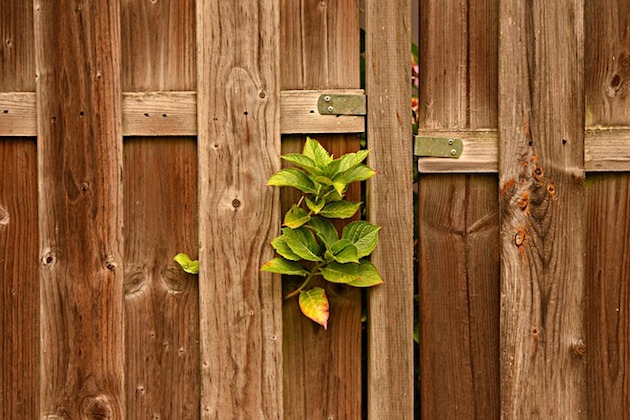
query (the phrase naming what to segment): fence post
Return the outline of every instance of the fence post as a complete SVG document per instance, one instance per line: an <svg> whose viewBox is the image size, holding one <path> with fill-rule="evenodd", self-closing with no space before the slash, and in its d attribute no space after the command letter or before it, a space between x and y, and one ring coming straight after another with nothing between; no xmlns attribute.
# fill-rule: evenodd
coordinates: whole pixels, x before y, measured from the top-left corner
<svg viewBox="0 0 630 420"><path fill-rule="evenodd" d="M501 219L501 418L586 418L584 341L584 257L585 253L584 152L584 47L583 0L543 2L502 0L501 8L499 63L500 155L499 163Z"/></svg>
<svg viewBox="0 0 630 420"><path fill-rule="evenodd" d="M279 278L260 271L262 264L274 255L269 243L279 232L279 194L266 184L267 178L280 167L279 82L279 2L272 0L246 0L237 2L218 0L197 0L198 80L198 120L200 276L201 408L202 418L282 418L282 389L281 286Z"/></svg>
<svg viewBox="0 0 630 420"><path fill-rule="evenodd" d="M123 213L119 3L115 1L84 2L76 3L35 1L34 8L37 84L40 255L40 328L41 360L40 393L42 418L125 418L124 399L124 365L122 230Z"/></svg>
<svg viewBox="0 0 630 420"><path fill-rule="evenodd" d="M371 258L386 283L369 291L368 344L368 419L394 418L399 419L413 419L414 390L413 313L414 272L413 267L413 232L411 110L411 4L409 0L367 0L366 8L366 88L368 99L368 114L367 131L369 146L372 150L369 164L379 173L368 184L368 219L381 227L379 245Z"/></svg>

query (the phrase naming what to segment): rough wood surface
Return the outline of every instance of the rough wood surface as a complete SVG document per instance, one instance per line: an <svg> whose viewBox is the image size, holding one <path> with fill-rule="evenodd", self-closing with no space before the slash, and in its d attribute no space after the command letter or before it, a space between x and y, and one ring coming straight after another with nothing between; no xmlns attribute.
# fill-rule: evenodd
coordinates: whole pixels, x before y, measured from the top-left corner
<svg viewBox="0 0 630 420"><path fill-rule="evenodd" d="M263 263L274 256L269 243L279 232L279 194L274 188L265 186L268 177L279 169L280 139L279 115L280 107L279 60L279 4L271 0L231 2L198 0L197 6L198 78L200 275L200 309L202 380L201 414L203 418L282 418L282 331L280 278L260 271Z"/></svg>
<svg viewBox="0 0 630 420"><path fill-rule="evenodd" d="M420 129L418 135L423 136L446 138L455 138L462 139L464 144L464 148L461 156L457 159L445 158L420 157L418 160L418 170L422 173L494 173L498 172L498 146L497 131L488 129L474 130L467 129L454 131L438 130L430 130Z"/></svg>
<svg viewBox="0 0 630 420"><path fill-rule="evenodd" d="M118 2L77 3L73 8L61 3L35 1L35 29L38 83L38 165L39 179L40 267L41 401L40 418L124 418L124 364L122 226L122 157L120 62L120 35Z"/></svg>
<svg viewBox="0 0 630 420"><path fill-rule="evenodd" d="M588 361L587 366L587 378L588 418L620 419L627 417L630 410L630 391L627 384L630 374L630 330L628 316L630 309L630 291L628 287L630 279L630 174L616 174L612 175L589 175L586 181L587 219L586 268L587 314L586 320ZM630 74L630 0L605 0L596 2L585 2L586 40L585 52L586 58L586 119L588 128L611 127L617 128L613 132L626 134L618 137L612 149L618 151L612 159L622 159L629 156L617 148L630 143ZM597 149L607 153L606 141L602 138L592 143L602 147ZM623 131L616 127L627 127Z"/></svg>
<svg viewBox="0 0 630 420"><path fill-rule="evenodd" d="M35 64L33 18L33 2L18 0L1 0L0 5L0 92L35 92Z"/></svg>
<svg viewBox="0 0 630 420"><path fill-rule="evenodd" d="M500 158L499 162L501 221L501 408L502 418L586 418L586 366L584 356L584 256L585 252L584 151L584 52L583 1L547 2L509 1L501 1L500 84Z"/></svg>
<svg viewBox="0 0 630 420"><path fill-rule="evenodd" d="M0 141L0 334L2 340L0 347L0 418L6 419L21 418L37 418L39 398L39 345L37 239L37 170L36 143L34 139L7 138Z"/></svg>
<svg viewBox="0 0 630 420"><path fill-rule="evenodd" d="M299 310L296 300L291 299L283 303L284 413L286 419L317 418L346 418L355 419L361 417L361 296L358 290L344 287L330 289L335 292L329 294L331 316L327 332L304 317ZM281 71L282 89L290 90L305 89L357 89L360 85L359 53L360 49L359 28L359 0L343 0L332 2L322 2L318 0L281 0ZM360 148L357 135L318 135L314 137L336 156ZM282 153L301 152L303 136L283 136ZM295 192L285 188L281 196L283 213L297 200ZM283 284L285 294L295 289L301 283L285 278ZM360 201L360 190L354 189L348 193L349 200Z"/></svg>
<svg viewBox="0 0 630 420"><path fill-rule="evenodd" d="M498 209L496 180L495 176L421 175L419 182L419 217L420 357L421 411L425 418L464 418L495 419L499 417L499 314ZM497 129L497 66L498 0L471 1L463 0L447 2L431 0L420 3L420 63L421 73L419 101L421 131L448 130L465 132ZM446 23L442 16L451 16Z"/></svg>
<svg viewBox="0 0 630 420"><path fill-rule="evenodd" d="M414 415L414 363L412 326L414 281L413 248L413 177L409 161L412 152L411 121L408 116L411 96L410 76L411 4L410 0L380 1L366 1L366 90L369 97L367 131L369 148L373 149L368 162L379 174L368 182L368 219L383 229L379 232L379 244L371 258L386 283L369 291L367 330L368 334L367 401L368 418L379 419L383 418L412 419Z"/></svg>
<svg viewBox="0 0 630 420"><path fill-rule="evenodd" d="M36 97L35 93L8 92L6 93L0 93L0 136L23 136L32 137L37 135L37 129Z"/></svg>
<svg viewBox="0 0 630 420"><path fill-rule="evenodd" d="M186 252L196 259L198 246L197 219L197 158L194 138L169 138L165 135L196 135L196 123L194 0L149 2L144 0L128 0L121 3L122 45L123 115L123 135L142 135L125 139L124 151L125 321L126 374L125 381L127 418L198 419L200 410L199 302L197 277L186 274L176 266L173 257L179 252ZM141 137L155 134L162 137Z"/></svg>

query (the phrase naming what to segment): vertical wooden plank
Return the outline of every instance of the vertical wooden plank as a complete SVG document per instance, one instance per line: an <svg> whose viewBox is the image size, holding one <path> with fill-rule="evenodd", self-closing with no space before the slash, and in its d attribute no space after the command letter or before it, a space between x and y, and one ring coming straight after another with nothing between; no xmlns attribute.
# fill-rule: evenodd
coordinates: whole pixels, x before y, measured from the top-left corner
<svg viewBox="0 0 630 420"><path fill-rule="evenodd" d="M38 414L38 392L39 388L38 363L38 326L37 237L37 172L36 143L33 139L3 138L0 142L0 335L3 339L0 345L0 418L36 418Z"/></svg>
<svg viewBox="0 0 630 420"><path fill-rule="evenodd" d="M268 243L279 233L279 203L277 190L265 186L267 178L281 166L278 157L280 150L279 108L280 93L279 76L279 3L273 0L232 2L198 0L197 4L199 168L200 310L202 377L201 413L203 418L282 418L282 347L280 279L260 271L260 266L274 255Z"/></svg>
<svg viewBox="0 0 630 420"><path fill-rule="evenodd" d="M584 256L585 252L584 151L584 51L583 1L535 2L522 1L501 1L499 73L500 142L501 266L501 407L503 418L586 418L586 368L583 356L585 335L584 324Z"/></svg>
<svg viewBox="0 0 630 420"><path fill-rule="evenodd" d="M347 287L332 287L329 296L331 314L328 331L302 316L295 298L283 302L284 413L286 418L359 418L361 414L362 389L361 384L361 349L361 295L359 290ZM342 0L331 2L322 2L318 0L281 0L281 50L284 54L281 63L281 77L282 89L315 89L356 88L360 87L360 9L358 0ZM359 138L355 135L317 135L316 139L336 156L360 149ZM283 136L282 143L282 154L301 152L304 136ZM283 215L299 197L292 189L283 189L281 197ZM285 276L283 283L283 293L287 294L300 285L300 280L295 281ZM349 200L360 201L360 189L351 187L347 195Z"/></svg>
<svg viewBox="0 0 630 420"><path fill-rule="evenodd" d="M409 163L412 155L410 108L411 91L410 80L411 6L410 0L366 1L366 92L369 98L368 107L367 135L371 154L368 162L379 174L368 182L368 216L371 222L382 227L379 237L379 245L372 256L372 261L380 272L386 284L369 291L368 318L368 417L372 419L388 418L413 419L414 394L413 355L413 236L412 171Z"/></svg>
<svg viewBox="0 0 630 420"><path fill-rule="evenodd" d="M128 418L199 418L200 408L199 302L197 277L185 274L172 260L176 253L185 251L196 259L198 246L197 219L197 152L194 138L151 138L136 137L125 139L124 151L125 321L126 336L125 393ZM196 90L195 5L194 0L180 1L162 0L158 1L128 0L121 3L122 84L124 91Z"/></svg>
<svg viewBox="0 0 630 420"><path fill-rule="evenodd" d="M630 213L630 175L621 173L613 175L589 175L586 182L587 218L587 232L586 285L588 306L586 319L588 355L587 374L588 418L624 418L630 410L630 393L627 384L630 373L630 353L628 349L630 337L628 314L630 307L630 295L628 287L630 280L630 225L627 218ZM585 3L586 39L585 53L586 57L586 122L588 126L601 126L610 127L630 125L630 0L605 0Z"/></svg>
<svg viewBox="0 0 630 420"><path fill-rule="evenodd" d="M124 363L122 239L122 162L119 10L117 1L63 3L35 1L35 19L38 107L38 142L40 250L40 320L41 348L40 416L46 418L125 418L123 373Z"/></svg>
<svg viewBox="0 0 630 420"><path fill-rule="evenodd" d="M39 286L36 261L38 253L37 238L38 233L37 214L37 172L36 143L34 139L2 138L0 142L0 335L3 339L0 345L0 418L36 418L39 408L39 329L38 308ZM16 0L1 0L0 5L0 92L35 91L35 73L33 15L32 3Z"/></svg>
<svg viewBox="0 0 630 420"><path fill-rule="evenodd" d="M494 175L435 175L419 177L419 277L421 318L420 336L421 412L425 418L475 418L490 419L499 417L499 253L497 180ZM468 129L495 128L497 123L497 100L498 0L444 2L432 0L420 4L420 124L422 129Z"/></svg>

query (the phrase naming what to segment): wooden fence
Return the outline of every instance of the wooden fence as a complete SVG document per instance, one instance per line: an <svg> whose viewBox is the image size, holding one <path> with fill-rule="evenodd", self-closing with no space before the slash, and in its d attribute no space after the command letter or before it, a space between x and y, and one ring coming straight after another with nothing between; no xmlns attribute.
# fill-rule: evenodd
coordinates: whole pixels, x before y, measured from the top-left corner
<svg viewBox="0 0 630 420"><path fill-rule="evenodd" d="M186 418L395 419L540 418L623 419L630 403L626 383L629 367L630 256L630 162L630 0L531 2L523 0L420 0L420 135L464 139L464 152L459 159L420 158L417 208L418 268L414 279L410 100L410 0L365 0L365 92L360 87L360 0L98 0L46 1L0 0L0 10L0 414L5 419L59 418L172 419ZM367 132L371 164L379 174L367 183L367 218L384 227L373 260L386 282L365 294L339 286L330 293L332 316L327 331L302 317L295 301L280 299L294 284L258 270L273 253L268 243L279 231L280 215L294 197L265 186L266 178L280 167L279 154L298 150L306 134L315 136L336 154L358 149L360 132ZM368 117L321 115L315 105L322 92L368 95ZM180 250L200 257L200 278L182 273L171 259ZM420 352L413 348L414 284L419 287Z"/></svg>

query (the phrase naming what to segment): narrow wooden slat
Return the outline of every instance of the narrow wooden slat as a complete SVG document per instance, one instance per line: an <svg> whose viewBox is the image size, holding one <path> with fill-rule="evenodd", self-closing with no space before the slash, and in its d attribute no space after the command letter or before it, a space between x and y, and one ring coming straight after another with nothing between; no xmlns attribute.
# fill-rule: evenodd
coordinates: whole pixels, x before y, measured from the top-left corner
<svg viewBox="0 0 630 420"><path fill-rule="evenodd" d="M37 89L40 250L40 331L41 337L40 418L125 418L124 399L124 361L122 235L122 155L120 63L120 35L118 2L81 3L71 7L61 3L35 1L35 24L38 83Z"/></svg>
<svg viewBox="0 0 630 420"><path fill-rule="evenodd" d="M411 97L410 74L411 2L407 0L388 1L372 0L366 2L366 90L370 99L368 103L368 139L371 152L369 163L379 174L368 182L368 216L371 222L382 227L379 237L379 244L372 257L372 261L381 273L385 284L369 291L368 320L368 375L367 394L368 417L375 419L387 418L412 419L414 415L414 363L412 327L413 323L413 295L414 291L412 173L408 163L412 148L411 135L411 121L408 117Z"/></svg>
<svg viewBox="0 0 630 420"><path fill-rule="evenodd" d="M419 239L420 363L421 414L425 418L466 418L495 419L499 417L499 313L498 210L496 177L484 175L425 175L421 174L419 180L418 203ZM495 132L498 116L496 87L498 74L497 62L498 0L470 1L466 0L450 1L431 0L420 3L420 62L421 74L419 98L421 132L455 135L465 139L464 152L458 163L473 171L467 160L488 168L488 144L484 137ZM455 159L442 159L454 162L440 162L428 158L429 169L435 170L437 164L454 165ZM496 133L491 144L496 147ZM421 158L420 167L426 163Z"/></svg>
<svg viewBox="0 0 630 420"><path fill-rule="evenodd" d="M21 136L32 137L37 135L37 129L36 97L35 93L10 92L8 93L0 93L0 136Z"/></svg>
<svg viewBox="0 0 630 420"><path fill-rule="evenodd" d="M365 116L347 116L321 115L318 110L317 105L319 97L323 94L342 94L363 95L365 91L358 89L338 89L333 91L303 90L281 91L281 102L280 121L282 134L307 134L330 133L360 133L365 131Z"/></svg>
<svg viewBox="0 0 630 420"><path fill-rule="evenodd" d="M0 335L3 339L0 345L0 418L37 418L39 381L38 369L39 353L38 289L37 208L37 170L36 143L34 139L11 138L0 141Z"/></svg>
<svg viewBox="0 0 630 420"><path fill-rule="evenodd" d="M584 150L584 52L583 1L538 2L503 0L501 4L500 82L499 87L500 113L500 158L499 162L501 219L501 409L503 418L586 418L586 366L584 358L584 257L585 253Z"/></svg>
<svg viewBox="0 0 630 420"><path fill-rule="evenodd" d="M628 317L630 309L630 189L630 173L588 175L586 182L587 219L586 268L587 314L586 318L588 363L587 374L588 418L618 419L627 417L630 410L630 390L628 386L630 375L630 325ZM585 79L587 136L590 130L617 141L609 141L602 138L597 142L598 148L589 150L587 142L586 156L594 163L603 157L600 153L604 153L606 164L598 165L597 170L613 167L628 171L630 154L626 149L630 141L630 82L630 33L628 26L630 15L630 2L626 0L604 0L596 2L585 2L586 37L586 72Z"/></svg>
<svg viewBox="0 0 630 420"><path fill-rule="evenodd" d="M149 92L139 93L125 92L123 96L122 108L123 112L123 135L128 136L195 136L197 132L197 121L196 117L197 107L195 92Z"/></svg>
<svg viewBox="0 0 630 420"><path fill-rule="evenodd" d="M361 355L361 295L359 290L344 286L328 287L331 314L327 331L305 318L294 298L283 302L284 415L288 419L315 418L360 418L362 413ZM357 89L360 85L360 22L358 0L341 0L333 2L321 2L317 0L281 0L281 73L282 89L290 90L307 89L324 89L328 92L337 89ZM359 149L360 145L357 135L321 135L313 136L336 156ZM282 136L282 154L301 152L304 136ZM286 189L281 193L282 213L286 212L299 198L294 189ZM283 290L286 295L300 285L300 281L283 276ZM360 189L351 187L347 194L349 200L360 201ZM281 119L296 113L281 110ZM317 279L312 286L322 286L324 282ZM337 229L341 228L342 223L337 223Z"/></svg>
<svg viewBox="0 0 630 420"><path fill-rule="evenodd" d="M418 134L422 136L463 139L464 148L461 156L458 159L422 157L418 159L418 170L422 173L494 173L498 172L498 150L497 131L484 129L478 130L457 130L453 131L420 129Z"/></svg>
<svg viewBox="0 0 630 420"><path fill-rule="evenodd" d="M630 128L622 127L616 127L607 129L603 128L591 129L586 130L585 135L585 169L589 172L607 172L630 171Z"/></svg>
<svg viewBox="0 0 630 420"><path fill-rule="evenodd" d="M33 22L33 3L21 0L1 0L0 6L0 92L35 91L35 60Z"/></svg>
<svg viewBox="0 0 630 420"><path fill-rule="evenodd" d="M269 243L279 232L279 196L276 190L265 186L267 177L279 169L280 139L279 114L280 109L279 60L279 5L273 0L229 2L197 0L199 171L200 312L202 376L201 418L282 418L282 344L280 278L260 271L262 264L274 255Z"/></svg>

